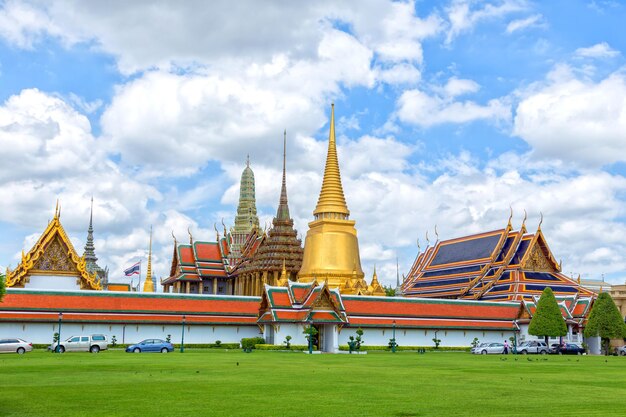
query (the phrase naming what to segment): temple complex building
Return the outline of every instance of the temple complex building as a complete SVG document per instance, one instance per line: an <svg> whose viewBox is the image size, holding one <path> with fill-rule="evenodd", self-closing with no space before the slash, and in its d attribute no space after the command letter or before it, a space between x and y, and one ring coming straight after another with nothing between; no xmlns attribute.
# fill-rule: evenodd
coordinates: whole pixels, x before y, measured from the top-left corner
<svg viewBox="0 0 626 417"><path fill-rule="evenodd" d="M230 254L231 264L235 264L241 257L241 249L249 233L255 228L259 228L259 220L257 214L255 192L255 183L254 174L250 166L249 156L244 171L242 172L240 184L240 196L235 219L235 225L231 230L230 237L231 241L230 250Z"/></svg>
<svg viewBox="0 0 626 417"><path fill-rule="evenodd" d="M286 183L286 131L284 137L282 182L279 202L276 214L272 222L272 228L266 233L259 234L258 228L250 233L243 249L242 262L236 266L234 273L236 277L235 282L236 294L261 296L264 285L286 285L288 281L295 280L302 263L303 253L301 240L297 238L297 232L294 228L294 223L289 212Z"/></svg>
<svg viewBox="0 0 626 417"><path fill-rule="evenodd" d="M561 296L592 297L595 293L562 273L560 265L553 255L542 232L540 223L535 233L528 233L524 222L519 230L513 230L510 218L508 225L503 229L437 242L418 255L402 286L402 293L407 297L450 298L499 301L522 300L532 301L535 296L540 296L545 287L549 286L557 297Z"/></svg>
<svg viewBox="0 0 626 417"><path fill-rule="evenodd" d="M232 279L229 274L229 244L226 237L217 237L217 242L195 241L190 233L189 244L179 244L174 238L174 248L170 270L170 276L161 282L164 292L195 294L233 294Z"/></svg>
<svg viewBox="0 0 626 417"><path fill-rule="evenodd" d="M13 271L9 270L6 277L6 288L51 289L76 290L99 290L103 289L93 249L93 230L91 221L88 235L91 239L86 246L86 255L89 255L91 272L88 266L86 256L79 256L66 233L60 221L60 210L58 203L53 218L48 224L45 230L31 249L25 255L23 251L21 261Z"/></svg>

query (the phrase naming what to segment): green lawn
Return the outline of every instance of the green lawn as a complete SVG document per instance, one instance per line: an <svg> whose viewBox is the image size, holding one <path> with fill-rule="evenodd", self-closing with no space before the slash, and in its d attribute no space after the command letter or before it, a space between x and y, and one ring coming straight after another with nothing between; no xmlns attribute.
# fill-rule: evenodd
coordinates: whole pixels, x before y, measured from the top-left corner
<svg viewBox="0 0 626 417"><path fill-rule="evenodd" d="M273 416L441 416L460 415L483 416L529 416L626 415L626 357L561 356L476 356L466 353L371 353L367 355L306 355L302 353L220 351L216 350L190 350L182 354L127 354L122 351L107 351L96 355L87 353L68 353L61 355L38 351L23 355L0 355L0 416Z"/></svg>

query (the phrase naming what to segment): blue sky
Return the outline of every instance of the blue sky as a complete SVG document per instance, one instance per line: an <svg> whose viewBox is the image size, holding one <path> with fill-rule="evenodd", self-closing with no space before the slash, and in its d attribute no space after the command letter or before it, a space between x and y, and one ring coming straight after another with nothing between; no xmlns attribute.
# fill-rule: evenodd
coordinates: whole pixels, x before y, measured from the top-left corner
<svg viewBox="0 0 626 417"><path fill-rule="evenodd" d="M338 5L326 0L307 5L272 2L233 6L228 2L163 2L156 8L149 2L0 2L0 196L0 266L16 266L22 248L28 251L52 215L57 197L62 203L62 222L81 253L86 233L90 196L95 200L96 249L101 264L110 266L112 280L119 280L123 268L146 256L150 224L155 226L155 274L168 275L173 232L183 240L190 226L196 239L214 239L213 223L233 223L241 171L249 154L256 177L258 206L262 223L270 222L279 199L282 130L288 131L288 187L291 213L303 237L319 192L325 156L330 103L335 101L341 168L347 200L359 234L364 270L370 275L375 264L383 283L394 283L397 256L401 273L407 271L416 255L418 237L424 248L426 231L433 237L435 224L442 239L505 227L511 205L516 227L528 211L527 227L533 231L544 214L543 230L557 259L563 259L564 272L622 283L626 277L626 138L625 5L611 1L502 1L396 2L373 0Z"/></svg>

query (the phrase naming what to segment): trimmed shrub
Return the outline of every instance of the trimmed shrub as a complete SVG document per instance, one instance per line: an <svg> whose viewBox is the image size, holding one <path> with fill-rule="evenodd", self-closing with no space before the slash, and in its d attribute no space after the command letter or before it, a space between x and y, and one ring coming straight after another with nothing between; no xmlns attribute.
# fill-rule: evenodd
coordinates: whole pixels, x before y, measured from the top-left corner
<svg viewBox="0 0 626 417"><path fill-rule="evenodd" d="M261 344L265 344L265 339L261 337L255 337L253 338L242 338L241 341L241 348L246 349L254 349L255 345Z"/></svg>

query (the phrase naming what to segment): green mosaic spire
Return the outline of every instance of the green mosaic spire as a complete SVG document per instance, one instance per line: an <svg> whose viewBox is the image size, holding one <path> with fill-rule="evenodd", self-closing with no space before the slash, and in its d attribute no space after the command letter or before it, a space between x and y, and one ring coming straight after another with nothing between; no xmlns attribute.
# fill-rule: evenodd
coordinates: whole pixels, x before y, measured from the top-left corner
<svg viewBox="0 0 626 417"><path fill-rule="evenodd" d="M235 220L234 233L242 233L246 235L255 227L259 227L259 220L257 214L255 195L255 183L254 174L250 166L250 161L248 156L246 167L242 173L240 187L240 197Z"/></svg>

